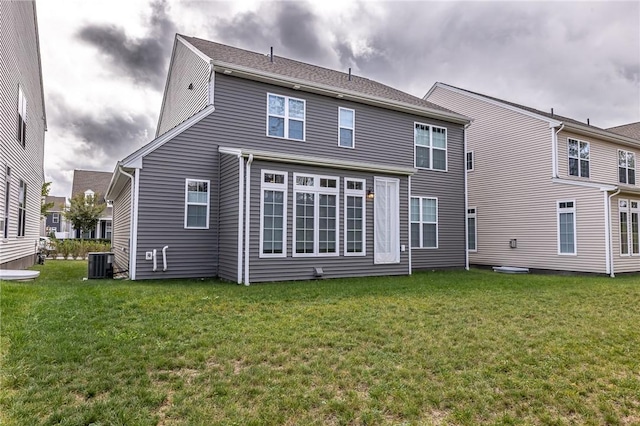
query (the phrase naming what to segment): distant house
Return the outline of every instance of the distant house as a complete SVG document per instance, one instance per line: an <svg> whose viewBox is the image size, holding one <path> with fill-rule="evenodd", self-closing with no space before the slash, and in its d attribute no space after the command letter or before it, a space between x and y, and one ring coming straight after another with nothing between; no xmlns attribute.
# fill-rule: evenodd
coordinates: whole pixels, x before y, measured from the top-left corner
<svg viewBox="0 0 640 426"><path fill-rule="evenodd" d="M44 203L52 203L53 205L48 211L46 216L44 219L44 236L49 236L53 232L56 238L68 238L68 234L70 226L63 216L67 202L66 197L50 196L46 196Z"/></svg>
<svg viewBox="0 0 640 426"><path fill-rule="evenodd" d="M105 203L104 197L108 188L113 173L109 172L79 170L74 170L71 199L80 193L85 197L89 196L96 197L96 201L100 203ZM105 208L100 217L98 224L95 229L87 232L83 235L84 238L95 239L111 239L112 233L112 223L113 209L110 202L105 204ZM71 233L71 238L80 238L80 230L73 229Z"/></svg>
<svg viewBox="0 0 640 426"><path fill-rule="evenodd" d="M0 1L0 188L0 268L23 268L33 265L41 226L41 191L44 180L43 160L46 121L35 1Z"/></svg>
<svg viewBox="0 0 640 426"><path fill-rule="evenodd" d="M194 277L218 277L240 283L354 276L410 274L413 269L466 267L465 228L464 134L469 118L369 79L276 56L252 52L204 40L177 35L175 42L155 140L117 163L106 197L114 203L114 226L113 245L118 266L129 271L131 279Z"/></svg>
<svg viewBox="0 0 640 426"><path fill-rule="evenodd" d="M610 274L640 271L640 236L638 227L640 212L640 188L637 173L637 164L640 148L637 123L606 130L573 119L542 111L442 83L436 83L424 98L429 101L469 116L474 120L467 134L468 212L470 263L481 265L500 265L552 270L589 272Z"/></svg>

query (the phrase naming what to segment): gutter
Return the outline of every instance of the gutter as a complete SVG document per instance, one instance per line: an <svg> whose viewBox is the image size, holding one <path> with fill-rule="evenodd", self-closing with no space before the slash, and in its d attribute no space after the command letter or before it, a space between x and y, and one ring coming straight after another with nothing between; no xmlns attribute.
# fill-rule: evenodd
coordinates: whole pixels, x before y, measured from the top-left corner
<svg viewBox="0 0 640 426"><path fill-rule="evenodd" d="M250 249L249 245L250 241L250 191L251 165L254 159L253 154L249 154L249 155L246 167L247 168L246 173L245 198L246 196L245 206L246 210L245 221L245 248L244 271L245 275L244 280L244 286L250 286L249 275L249 261Z"/></svg>
<svg viewBox="0 0 640 426"><path fill-rule="evenodd" d="M465 269L469 270L469 244L468 237L469 239L468 226L468 172L466 164L467 158L466 159L467 151L467 144L468 142L467 131L470 124L464 125L463 134L463 143L465 155L464 158L464 204L465 212L464 216L465 224ZM476 236L476 238L476 251L478 243ZM476 230L477 228L477 222L476 224ZM475 157L473 160L475 161Z"/></svg>
<svg viewBox="0 0 640 426"><path fill-rule="evenodd" d="M136 197L135 199L134 194L135 182L136 180L134 176L126 172L120 164L118 167L119 172L126 176L131 180L130 201L130 214L129 247L129 265L130 279L135 280L136 263L135 256L135 252L133 248L134 237L137 237L137 232L134 233L134 223L133 219L134 215L134 209L137 213L137 209L134 208ZM137 219L135 223L137 225Z"/></svg>

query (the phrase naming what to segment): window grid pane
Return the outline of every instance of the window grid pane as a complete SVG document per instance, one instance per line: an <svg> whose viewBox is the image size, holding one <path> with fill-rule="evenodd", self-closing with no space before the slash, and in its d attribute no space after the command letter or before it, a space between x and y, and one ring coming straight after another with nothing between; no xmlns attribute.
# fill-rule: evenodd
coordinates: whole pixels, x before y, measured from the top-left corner
<svg viewBox="0 0 640 426"><path fill-rule="evenodd" d="M264 190L263 219L263 254L282 254L284 249L283 245L284 219L284 192L275 190Z"/></svg>
<svg viewBox="0 0 640 426"><path fill-rule="evenodd" d="M575 253L574 240L574 213L559 213L560 229L560 253Z"/></svg>
<svg viewBox="0 0 640 426"><path fill-rule="evenodd" d="M362 196L347 196L346 228L347 234L346 238L347 250L348 253L363 253L363 205L364 205Z"/></svg>
<svg viewBox="0 0 640 426"><path fill-rule="evenodd" d="M337 253L337 237L336 232L337 216L336 195L331 195L319 194L319 253Z"/></svg>
<svg viewBox="0 0 640 426"><path fill-rule="evenodd" d="M315 194L311 193L297 192L296 197L296 253L314 253L314 227L315 219L314 212Z"/></svg>

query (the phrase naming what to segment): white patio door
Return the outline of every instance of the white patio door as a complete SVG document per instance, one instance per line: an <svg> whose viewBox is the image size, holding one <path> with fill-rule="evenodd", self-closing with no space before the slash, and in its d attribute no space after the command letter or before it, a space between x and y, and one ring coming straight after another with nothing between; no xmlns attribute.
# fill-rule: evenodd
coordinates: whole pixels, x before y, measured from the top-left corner
<svg viewBox="0 0 640 426"><path fill-rule="evenodd" d="M400 263L399 214L399 179L390 178L374 177L374 191L375 196L374 201L374 263L378 264L393 263Z"/></svg>

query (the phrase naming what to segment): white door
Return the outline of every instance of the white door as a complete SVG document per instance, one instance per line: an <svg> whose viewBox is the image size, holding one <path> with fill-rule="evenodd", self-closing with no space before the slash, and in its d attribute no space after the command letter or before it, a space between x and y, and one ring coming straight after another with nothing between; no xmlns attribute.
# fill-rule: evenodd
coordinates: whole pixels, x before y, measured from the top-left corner
<svg viewBox="0 0 640 426"><path fill-rule="evenodd" d="M374 263L378 264L393 263L400 263L399 212L399 179L390 178L374 177L374 191L375 196L374 201Z"/></svg>

